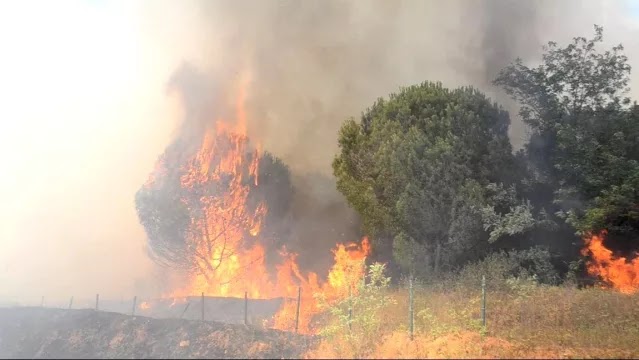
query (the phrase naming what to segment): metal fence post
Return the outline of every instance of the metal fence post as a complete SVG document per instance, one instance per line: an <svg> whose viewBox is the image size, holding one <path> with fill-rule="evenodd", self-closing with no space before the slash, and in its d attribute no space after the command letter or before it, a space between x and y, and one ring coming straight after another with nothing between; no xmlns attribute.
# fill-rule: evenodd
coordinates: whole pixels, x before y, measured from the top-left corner
<svg viewBox="0 0 639 360"><path fill-rule="evenodd" d="M409 322L410 340L412 341L414 337L414 299L413 278L411 273L409 280Z"/></svg>
<svg viewBox="0 0 639 360"><path fill-rule="evenodd" d="M245 326L248 325L248 293L249 292L245 291L244 302L244 324Z"/></svg>
<svg viewBox="0 0 639 360"><path fill-rule="evenodd" d="M188 301L180 317L180 319L182 319L188 309L190 305L190 301Z"/></svg>
<svg viewBox="0 0 639 360"><path fill-rule="evenodd" d="M296 313L295 328L295 332L297 333L299 329L299 319L300 315L301 295L301 287L302 286L298 287L298 293L297 302Z"/></svg>
<svg viewBox="0 0 639 360"><path fill-rule="evenodd" d="M72 308L73 300L73 296L71 296L69 304L69 307L67 308L71 309Z"/></svg>
<svg viewBox="0 0 639 360"><path fill-rule="evenodd" d="M349 305L348 322L349 332L353 331L352 330L352 322L353 312L353 308L352 303L353 305L352 292L352 286L349 286Z"/></svg>
<svg viewBox="0 0 639 360"><path fill-rule="evenodd" d="M99 309L99 294L96 294L95 310L98 311Z"/></svg>
<svg viewBox="0 0 639 360"><path fill-rule="evenodd" d="M482 293L481 304L481 311L482 325L485 330L486 326L486 286L485 275L482 275L481 289Z"/></svg>
<svg viewBox="0 0 639 360"><path fill-rule="evenodd" d="M133 303L132 312L132 316L135 316L136 304L137 300L137 296L134 296Z"/></svg>

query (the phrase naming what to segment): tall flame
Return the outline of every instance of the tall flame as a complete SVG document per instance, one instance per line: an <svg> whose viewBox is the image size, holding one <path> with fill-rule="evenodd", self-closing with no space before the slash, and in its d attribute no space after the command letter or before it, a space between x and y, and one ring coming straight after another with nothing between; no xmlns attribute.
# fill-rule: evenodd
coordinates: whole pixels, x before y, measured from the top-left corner
<svg viewBox="0 0 639 360"><path fill-rule="evenodd" d="M607 232L603 231L599 234L591 235L585 239L586 246L582 251L582 255L590 255L591 259L587 264L587 270L592 275L598 276L604 281L616 289L623 293L630 294L637 292L639 289L639 255L630 261L624 257L616 257L603 243L605 237Z"/></svg>
<svg viewBox="0 0 639 360"><path fill-rule="evenodd" d="M244 297L245 293L253 299L281 297L285 299L281 308L271 322L272 327L288 330L293 329L297 313L297 301L298 291L301 296L298 331L305 333L312 332L311 319L319 311L314 294L322 293L328 301L348 296L349 289L364 276L363 263L370 252L370 245L365 237L360 244L337 245L333 252L335 263L329 272L327 282L322 282L316 273L303 274L296 261L297 255L281 249L281 262L272 269L268 269L264 260L266 251L259 236L267 210L266 204L260 203L252 210L246 205L251 184L258 185L259 148L251 150L248 145L246 114L243 104L245 93L242 87L236 101L236 118L234 122L217 121L216 126L205 133L198 151L187 161L180 179L180 186L183 191L182 202L188 209L191 221L185 241L192 255L191 263L193 271L184 285L164 296L176 299L203 293L210 296ZM153 186L154 182L167 174L162 158L158 163L156 170L145 186ZM253 239L249 245L246 239Z"/></svg>

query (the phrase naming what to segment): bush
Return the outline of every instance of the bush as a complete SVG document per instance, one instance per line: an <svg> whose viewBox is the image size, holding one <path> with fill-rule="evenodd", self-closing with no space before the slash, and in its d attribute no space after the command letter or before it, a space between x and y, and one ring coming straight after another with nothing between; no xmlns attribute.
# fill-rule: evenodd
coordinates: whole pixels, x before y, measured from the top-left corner
<svg viewBox="0 0 639 360"><path fill-rule="evenodd" d="M462 268L453 279L454 284L458 287L466 289L475 289L480 286L482 275L486 276L487 287L493 289L499 289L508 290L510 287L508 283L508 279L518 279L523 280L532 279L541 284L557 284L561 281L559 275L550 261L552 256L548 250L540 247L534 247L526 250L492 253L483 259L479 261L471 263Z"/></svg>
<svg viewBox="0 0 639 360"><path fill-rule="evenodd" d="M319 335L330 341L336 346L348 346L350 349L340 349L340 353L348 353L355 357L361 357L374 348L381 324L380 310L393 302L388 291L391 278L385 276L385 264L375 263L368 268L368 272L363 280L359 282L349 298L343 299L331 305L321 293L317 297L320 307L332 315L332 319L320 330ZM338 339L347 341L334 341Z"/></svg>

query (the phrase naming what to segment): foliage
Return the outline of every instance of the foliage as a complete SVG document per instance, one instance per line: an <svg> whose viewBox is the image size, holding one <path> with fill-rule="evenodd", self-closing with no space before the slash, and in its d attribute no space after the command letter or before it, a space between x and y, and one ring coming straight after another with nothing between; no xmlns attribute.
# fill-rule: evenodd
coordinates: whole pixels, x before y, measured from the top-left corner
<svg viewBox="0 0 639 360"><path fill-rule="evenodd" d="M432 308L427 307L417 312L416 317L420 323L421 327L433 337L440 337L448 333L469 330L483 333L485 330L482 325L481 319L477 315L477 311L480 307L481 298L477 295L468 300L467 306L459 307L452 307L446 310L446 316L449 321L442 322Z"/></svg>
<svg viewBox="0 0 639 360"><path fill-rule="evenodd" d="M380 99L362 115L361 121L348 120L341 129L339 138L340 152L333 164L339 189L362 217L370 234L392 234L394 254L405 270L424 276L436 266L439 252L449 265L486 244L489 252L476 251L483 259L471 261L452 275L425 278L427 285L418 289L415 299L417 343L394 336L405 331L408 290L400 286L393 296L399 301L379 309L389 335L379 334L378 356L395 339L415 351L411 357L441 357L443 347L457 334L478 331L481 276L487 276L487 335L508 340L498 357L636 357L638 329L636 312L637 294L625 295L592 287L580 291L574 286L557 286L562 279L554 264L557 256L551 247L580 248L584 243L574 235L605 229L629 242L639 237L639 107L624 96L628 90L630 66L621 45L601 51L597 48L603 40L603 28L596 26L594 38L577 37L563 48L551 41L545 48L541 64L531 68L518 59L502 71L494 82L521 104L521 116L531 132L523 149L512 157L501 140L508 123L496 121L488 109L498 109L481 101L477 92L466 89L446 90L439 85L427 83L405 89L386 100ZM455 352L457 358L486 356L477 336L475 342ZM574 256L567 259L568 280L574 282L585 261ZM410 354L396 346L394 354Z"/></svg>
<svg viewBox="0 0 639 360"><path fill-rule="evenodd" d="M526 277L513 277L506 279L506 285L509 289L509 290L515 294L515 301L525 301L529 299L539 287L539 283L537 279L537 276L533 274L532 276Z"/></svg>
<svg viewBox="0 0 639 360"><path fill-rule="evenodd" d="M292 181L289 167L279 158L268 152L264 152L261 156L258 165L258 183L255 184L254 179L246 178L244 183L250 187L247 199L247 207L252 212L261 203L266 205L267 211L260 232L259 238L261 243L268 248L275 249L279 249L284 241L289 240L287 236L290 230L288 221L295 191ZM272 261L271 257L275 258L280 256L278 252L272 251L265 254L267 261Z"/></svg>
<svg viewBox="0 0 639 360"><path fill-rule="evenodd" d="M480 209L484 230L490 231L490 236L488 241L492 243L506 235L524 234L539 228L544 228L551 229L557 225L548 215L546 211L542 208L535 217L534 212L534 208L529 200L519 199L514 184L507 188L500 184L489 184L487 187L488 196L490 200L489 204ZM495 209L500 207L503 209L501 213Z"/></svg>
<svg viewBox="0 0 639 360"><path fill-rule="evenodd" d="M507 113L473 88L446 89L440 84L426 82L403 89L397 94L391 94L389 99L380 99L363 114L360 123L351 118L343 124L339 134L340 153L332 163L338 188L362 218L366 232L373 235L390 234L394 242L395 257L408 271L437 270L445 261L451 263L458 256L486 238L478 209L485 203L484 186L492 182L511 181L513 162L512 150L507 133L509 119Z"/></svg>
<svg viewBox="0 0 639 360"><path fill-rule="evenodd" d="M187 146L181 138L168 147L159 160L160 167L153 175L154 181L146 184L139 189L135 197L135 204L139 219L147 234L149 253L155 261L161 264L186 270L204 273L210 270L202 268L210 265L210 261L198 261L203 258L211 259L213 255L201 253L198 246L194 246L193 239L207 239L211 248L218 239L223 238L224 234L203 234L200 227L193 226L199 221L207 221L211 213L207 213L205 204L212 208L211 204L232 204L232 206L247 206L250 212L254 211L260 202L264 202L269 208L262 229L263 239L275 238L274 234L282 231L282 219L288 210L293 191L288 167L279 159L266 152L259 160L258 173L259 182L255 185L255 178L244 176L244 185L250 186L246 204L235 204L224 197L228 196L229 180L226 176L187 188L181 185L182 176L186 174L188 157ZM226 221L222 229L243 229L248 232L245 218L240 216L224 217L219 216L215 221ZM216 258L219 264L232 255L230 251ZM250 162L249 158L241 170L248 174ZM229 208L228 212L242 213L239 209ZM201 165L217 166L213 163ZM245 154L248 158L253 154Z"/></svg>
<svg viewBox="0 0 639 360"><path fill-rule="evenodd" d="M548 250L540 247L536 247L525 250L493 252L488 255L483 259L475 262L470 263L463 267L453 279L451 283L464 288L469 288L476 287L480 284L482 275L486 277L487 287L494 289L502 289L506 286L509 279L519 279L523 282L533 278L535 282L546 284L557 284L561 281L559 275L551 262L552 256Z"/></svg>
<svg viewBox="0 0 639 360"><path fill-rule="evenodd" d="M328 324L320 330L319 335L330 339L338 337L346 338L354 354L364 354L374 344L376 331L379 331L382 320L379 316L379 311L393 301L388 295L389 284L391 279L385 276L385 264L376 263L369 266L367 275L356 287L348 298L342 299L334 303L328 303L323 294L318 294L317 297L320 307L332 315L334 322Z"/></svg>
<svg viewBox="0 0 639 360"><path fill-rule="evenodd" d="M537 204L553 210L580 234L605 228L622 233L639 234L637 211L639 197L633 191L639 171L639 110L624 95L628 90L630 68L621 44L603 52L597 51L597 44L603 41L603 29L595 25L595 36L591 39L576 36L572 43L562 48L552 41L545 48L542 64L535 68L528 68L520 59L503 70L494 82L501 86L522 105L520 114L532 133L523 155L528 167L531 187L529 193L531 199L536 192L545 204Z"/></svg>
<svg viewBox="0 0 639 360"><path fill-rule="evenodd" d="M372 336L374 340L366 353L357 355L369 358L612 358L636 358L639 354L637 339L639 335L639 313L634 310L639 299L639 294L627 295L600 288L588 288L580 290L575 287L543 285L531 277L508 277L490 287L487 292L487 328L483 331L480 324L481 294L480 282L461 284L453 282L444 287L418 286L414 288L415 324L414 340L409 339L407 329L408 289L402 286L388 294L395 300L378 310L378 317L384 320L384 326ZM310 358L354 358L354 354L341 337L322 340L312 352Z"/></svg>

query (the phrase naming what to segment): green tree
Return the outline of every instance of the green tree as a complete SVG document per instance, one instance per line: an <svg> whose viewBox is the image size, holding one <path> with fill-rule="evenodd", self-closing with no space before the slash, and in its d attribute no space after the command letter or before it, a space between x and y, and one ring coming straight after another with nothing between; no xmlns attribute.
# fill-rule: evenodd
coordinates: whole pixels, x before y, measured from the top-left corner
<svg viewBox="0 0 639 360"><path fill-rule="evenodd" d="M575 37L569 45L562 47L553 42L548 43L540 65L532 69L517 60L501 72L495 81L521 104L521 116L532 132L521 156L528 166L528 186L526 196L536 202L537 207L544 207L576 229L578 234L605 229L627 236L631 234L639 235L639 196L635 190L639 176L639 109L623 96L628 90L630 68L621 44L604 51L598 51L597 46L603 39L603 29L596 25L594 38Z"/></svg>
<svg viewBox="0 0 639 360"><path fill-rule="evenodd" d="M360 123L351 118L345 122L339 132L340 153L334 158L333 167L338 189L361 216L366 231L377 239L392 239L395 258L407 271L437 271L445 264L453 264L456 257L486 241L480 209L487 204L485 187L492 183L512 183L516 181L512 151L507 133L510 120L508 114L478 91L469 87L450 90L437 83L427 82L403 89L397 94L391 94L388 100L380 99L363 114Z"/></svg>

